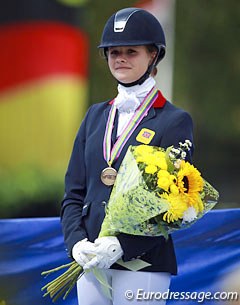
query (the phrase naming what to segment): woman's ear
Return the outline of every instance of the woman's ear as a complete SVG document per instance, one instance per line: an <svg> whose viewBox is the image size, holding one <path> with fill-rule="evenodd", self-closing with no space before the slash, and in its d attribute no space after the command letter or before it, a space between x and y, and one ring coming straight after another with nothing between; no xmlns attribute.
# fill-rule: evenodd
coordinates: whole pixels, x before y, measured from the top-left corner
<svg viewBox="0 0 240 305"><path fill-rule="evenodd" d="M149 65L153 64L156 60L157 52L153 51L155 52L151 52L150 55L150 60Z"/></svg>
<svg viewBox="0 0 240 305"><path fill-rule="evenodd" d="M153 77L157 75L157 71L158 73L157 67L154 67L151 73L151 77L152 75Z"/></svg>
<svg viewBox="0 0 240 305"><path fill-rule="evenodd" d="M156 58L157 54L156 50L155 52L152 52L151 55L152 60Z"/></svg>

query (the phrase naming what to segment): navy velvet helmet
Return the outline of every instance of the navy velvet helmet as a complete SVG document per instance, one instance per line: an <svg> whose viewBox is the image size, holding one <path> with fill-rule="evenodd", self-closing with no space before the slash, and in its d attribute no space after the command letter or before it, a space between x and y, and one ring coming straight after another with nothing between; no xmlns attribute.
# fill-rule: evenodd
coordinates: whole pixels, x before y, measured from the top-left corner
<svg viewBox="0 0 240 305"><path fill-rule="evenodd" d="M159 61L164 57L166 45L165 40L165 36L161 25L157 19L150 13L142 9L138 8L126 8L119 11L110 17L105 26L103 32L100 45L97 47L104 48L105 55L108 47L119 46L125 46L148 45L154 45L158 50L158 57L155 63L155 67Z"/></svg>
<svg viewBox="0 0 240 305"><path fill-rule="evenodd" d="M162 58L165 56L165 50L166 46L165 37L162 27L158 20L150 13L142 9L138 8L126 8L117 12L110 17L107 22L104 28L100 44L98 48L103 48L105 57L107 58L107 51L109 47L126 46L137 46L144 45L155 46L157 51L157 55L154 61L148 68L144 75L137 80L133 82L128 84L117 81L124 86L128 87L133 86L137 84L140 85L146 80Z"/></svg>

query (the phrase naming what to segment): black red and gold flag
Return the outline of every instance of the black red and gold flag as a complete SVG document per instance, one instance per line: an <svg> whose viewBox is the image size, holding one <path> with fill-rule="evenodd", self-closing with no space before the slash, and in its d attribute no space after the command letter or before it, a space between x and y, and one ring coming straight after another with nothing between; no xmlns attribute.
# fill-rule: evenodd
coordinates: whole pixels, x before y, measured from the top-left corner
<svg viewBox="0 0 240 305"><path fill-rule="evenodd" d="M67 1L45 0L38 1L26 0L9 0L1 2L0 9L0 141L1 145L0 154L0 168L11 168L23 164L33 164L50 171L56 168L65 168L72 147L73 139L87 105L88 67L88 38L83 28L84 6L78 5L66 5Z"/></svg>

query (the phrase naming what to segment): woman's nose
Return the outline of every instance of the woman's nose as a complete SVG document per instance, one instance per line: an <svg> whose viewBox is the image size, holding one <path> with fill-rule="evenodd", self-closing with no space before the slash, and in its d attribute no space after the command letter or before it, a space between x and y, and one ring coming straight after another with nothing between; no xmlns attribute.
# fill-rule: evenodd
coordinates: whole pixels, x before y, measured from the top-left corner
<svg viewBox="0 0 240 305"><path fill-rule="evenodd" d="M125 58L124 54L119 54L117 57L117 61L120 62L126 62L126 56Z"/></svg>

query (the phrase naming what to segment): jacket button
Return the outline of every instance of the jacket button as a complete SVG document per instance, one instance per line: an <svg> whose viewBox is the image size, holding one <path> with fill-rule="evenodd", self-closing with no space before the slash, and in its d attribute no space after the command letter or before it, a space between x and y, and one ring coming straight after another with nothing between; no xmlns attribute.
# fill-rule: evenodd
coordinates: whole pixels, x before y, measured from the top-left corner
<svg viewBox="0 0 240 305"><path fill-rule="evenodd" d="M105 202L107 201L102 201L101 203L103 207L105 207L107 203Z"/></svg>

